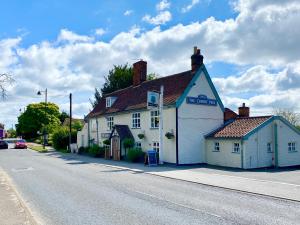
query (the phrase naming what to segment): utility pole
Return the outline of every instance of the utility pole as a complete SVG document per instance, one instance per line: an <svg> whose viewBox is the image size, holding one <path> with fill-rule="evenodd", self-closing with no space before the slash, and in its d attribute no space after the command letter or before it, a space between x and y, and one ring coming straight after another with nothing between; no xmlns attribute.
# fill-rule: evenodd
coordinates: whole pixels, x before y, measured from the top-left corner
<svg viewBox="0 0 300 225"><path fill-rule="evenodd" d="M70 116L69 120L70 118L69 131L69 149L71 152L72 137L72 94L71 92L69 96L70 102L70 112L69 115L70 113L69 117Z"/></svg>
<svg viewBox="0 0 300 225"><path fill-rule="evenodd" d="M159 109L159 163L162 164L163 164L163 139L164 135L163 126L163 98L164 92L164 88L163 84L160 88Z"/></svg>

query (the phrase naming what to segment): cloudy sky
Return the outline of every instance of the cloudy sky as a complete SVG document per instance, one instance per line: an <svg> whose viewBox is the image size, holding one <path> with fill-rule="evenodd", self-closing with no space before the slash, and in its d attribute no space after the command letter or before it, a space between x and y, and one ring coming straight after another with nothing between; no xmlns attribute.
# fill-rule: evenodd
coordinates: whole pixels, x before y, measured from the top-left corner
<svg viewBox="0 0 300 225"><path fill-rule="evenodd" d="M10 127L17 122L17 117L28 103L43 101L43 97L35 95L37 91L48 88L50 101L58 104L62 110L68 110L68 95L71 91L74 96L74 112L77 117L83 117L91 108L89 100L93 95L94 88L102 85L109 69L116 65L127 63L131 64L141 58L148 61L148 71L164 76L190 69L190 57L195 45L200 48L205 58L205 63L225 106L235 109L243 102L251 106L252 115L272 114L273 108L293 108L296 112L300 112L300 0L169 0L123 0L107 1L91 0L87 1L61 0L3 0L0 4L1 8L0 21L0 73L7 72L13 75L16 82L8 87L8 98L0 101L0 121Z"/></svg>

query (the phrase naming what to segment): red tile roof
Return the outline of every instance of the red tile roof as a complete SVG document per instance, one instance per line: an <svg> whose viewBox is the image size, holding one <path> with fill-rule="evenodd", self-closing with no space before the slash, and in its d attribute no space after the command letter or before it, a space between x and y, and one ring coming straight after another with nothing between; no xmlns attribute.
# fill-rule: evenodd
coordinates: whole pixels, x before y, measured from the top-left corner
<svg viewBox="0 0 300 225"><path fill-rule="evenodd" d="M261 116L259 117L255 117L237 118L230 123L226 124L218 129L214 131L206 136L208 138L241 138L254 129L272 117L273 116Z"/></svg>
<svg viewBox="0 0 300 225"><path fill-rule="evenodd" d="M99 103L90 113L87 117L92 117L100 115L138 109L143 109L147 107L147 91L159 91L162 84L164 87L164 105L170 105L175 104L177 99L181 96L196 73L191 74L191 71L182 72L182 73L164 77L149 81L146 81L137 86L131 86L127 88L120 90L116 91L105 96ZM110 108L106 108L106 102L105 97L118 97L114 103Z"/></svg>

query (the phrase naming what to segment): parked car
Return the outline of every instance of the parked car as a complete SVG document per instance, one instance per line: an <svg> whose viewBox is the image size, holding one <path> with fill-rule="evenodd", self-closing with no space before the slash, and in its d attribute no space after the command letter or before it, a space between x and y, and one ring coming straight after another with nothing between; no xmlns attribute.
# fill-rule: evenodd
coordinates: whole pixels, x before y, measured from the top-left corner
<svg viewBox="0 0 300 225"><path fill-rule="evenodd" d="M6 141L0 140L0 149L8 149L8 143Z"/></svg>
<svg viewBox="0 0 300 225"><path fill-rule="evenodd" d="M27 145L25 140L18 140L15 144L15 149L27 149Z"/></svg>

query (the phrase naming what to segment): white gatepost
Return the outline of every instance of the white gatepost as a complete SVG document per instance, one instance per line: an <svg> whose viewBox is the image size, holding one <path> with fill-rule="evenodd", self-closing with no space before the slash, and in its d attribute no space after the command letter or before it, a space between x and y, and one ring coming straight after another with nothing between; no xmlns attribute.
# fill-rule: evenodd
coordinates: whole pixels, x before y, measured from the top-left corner
<svg viewBox="0 0 300 225"><path fill-rule="evenodd" d="M164 88L163 84L160 88L159 109L159 164L163 164L163 149L164 151L163 144L163 139L164 135L163 130L163 98L164 92Z"/></svg>

